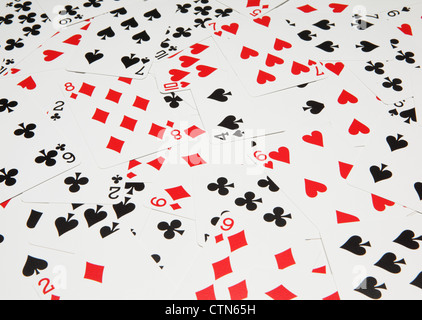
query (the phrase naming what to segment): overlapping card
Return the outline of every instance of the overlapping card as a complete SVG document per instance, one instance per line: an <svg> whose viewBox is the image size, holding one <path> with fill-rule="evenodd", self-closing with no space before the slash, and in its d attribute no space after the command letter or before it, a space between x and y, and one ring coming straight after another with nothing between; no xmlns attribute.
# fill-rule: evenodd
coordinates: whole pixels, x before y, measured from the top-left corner
<svg viewBox="0 0 422 320"><path fill-rule="evenodd" d="M422 0L405 1L257 0L11 0L0 6L0 134L2 143L0 165L0 298L41 300L112 299L172 300L385 300L422 298L421 235L422 210L421 129L421 28Z"/></svg>

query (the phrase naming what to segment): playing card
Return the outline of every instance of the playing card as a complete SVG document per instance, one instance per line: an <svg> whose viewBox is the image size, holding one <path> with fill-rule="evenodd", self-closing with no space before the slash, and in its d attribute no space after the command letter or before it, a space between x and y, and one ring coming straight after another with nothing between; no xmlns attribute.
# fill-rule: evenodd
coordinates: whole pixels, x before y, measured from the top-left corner
<svg viewBox="0 0 422 320"><path fill-rule="evenodd" d="M180 53L170 58L156 64L152 72L156 77L159 90L163 93L172 92L189 89L193 83L201 83L205 80L217 77L221 70L224 70L224 59L219 52L215 43L210 37L205 40L194 44Z"/></svg>
<svg viewBox="0 0 422 320"><path fill-rule="evenodd" d="M191 90L195 100L197 107L205 128L212 138L212 142L218 144L233 141L240 141L244 139L278 132L286 130L294 126L294 122L288 119L295 118L299 119L302 115L302 110L290 103L303 91L299 88L295 88L257 97L250 96L248 91L244 88L240 81L233 72L221 74L218 78L206 80L203 84L193 86ZM271 117L271 115L280 111L280 105L283 105L283 117Z"/></svg>
<svg viewBox="0 0 422 320"><path fill-rule="evenodd" d="M413 5L421 2L417 0L411 0L403 2L398 5L396 1L392 0L380 1L382 0L375 0L364 4L364 6L368 13L380 13L380 15L386 12L392 12L388 17L393 17L399 15L400 11L407 12L406 8L412 8ZM354 5L358 5L362 6L361 1L357 0L353 0L350 2ZM384 9L388 9L387 11Z"/></svg>
<svg viewBox="0 0 422 320"><path fill-rule="evenodd" d="M369 61L365 62L357 61L347 62L348 67L355 72L356 76L360 78L364 84L368 86L374 94L386 104L391 104L403 99L411 98L414 95L411 83L405 75L406 73L398 62L394 61Z"/></svg>
<svg viewBox="0 0 422 320"><path fill-rule="evenodd" d="M169 214L191 219L195 219L194 203L191 195L192 191L191 179L195 170L191 167L189 162L177 163L167 164L165 168L160 169L160 172L155 181L151 184L146 193L146 197L145 206L165 212ZM190 157L197 159L198 163L192 162L192 166L205 165L206 161L198 154L195 154ZM186 161L189 161L189 156L185 156ZM165 161L168 162L167 158Z"/></svg>
<svg viewBox="0 0 422 320"><path fill-rule="evenodd" d="M329 120L341 139L352 146L364 146L374 132L374 127L378 124L379 118L387 115L384 108L384 104L364 85L348 70L345 70L342 62L336 63L326 63L325 66L328 69L332 76L327 80L309 84L307 92L310 95L303 99L302 105L302 109L307 119L312 119L318 121L318 118ZM322 96L322 86L329 85L332 93L328 96ZM345 81L339 81L339 79L345 79ZM369 105L373 106L370 108L366 107Z"/></svg>
<svg viewBox="0 0 422 320"><path fill-rule="evenodd" d="M0 267L0 278L3 285L7 290L0 293L1 298L5 300L10 299L14 299L20 297L25 300L40 300L40 299L36 292L28 281L24 281L20 275L20 268L16 262L16 253L27 245L26 239L24 237L17 235L15 231L20 224L16 219L11 218L13 214L10 209L14 210L18 209L19 201L18 197L15 198L6 205L0 206L1 213L0 214L0 254L2 257L2 263Z"/></svg>
<svg viewBox="0 0 422 320"><path fill-rule="evenodd" d="M266 27L250 21L243 17L239 16L230 26L236 26L235 30L229 29L229 33L235 34L229 37L217 35L214 38L224 55L244 86L252 96L257 96L288 88L325 78L324 68L313 56L303 53L302 48L294 42L291 34L285 33L274 33ZM250 36L252 33L254 37Z"/></svg>
<svg viewBox="0 0 422 320"><path fill-rule="evenodd" d="M104 196L108 196L108 201L111 205L78 203L58 204L22 203L22 198L17 199L21 204L19 209L22 213L20 223L23 233L28 235L27 240L32 243L40 246L52 248L56 250L75 253L80 251L87 241L103 240L122 232L129 233L134 232L134 228L140 228L138 221L138 214L142 208L142 193L146 188L145 184L139 181L134 173L130 175L131 179L127 179L117 176L105 186L109 188ZM82 178L72 184L73 189L79 185L83 189ZM50 193L44 199L51 199ZM61 202L53 198L52 202ZM10 208L5 203L5 208ZM105 188L98 190L103 192ZM95 194L90 197L95 198ZM137 224L132 226L132 222ZM134 172L130 169L129 173Z"/></svg>
<svg viewBox="0 0 422 320"><path fill-rule="evenodd" d="M417 31L414 32L411 25L394 20L393 24L398 27L393 28L389 34L390 43L394 53L393 57L388 61L379 60L357 61L351 61L346 63L351 69L383 102L391 104L397 101L408 98L414 95L411 83L412 74L417 73L420 68L419 55L420 49L416 46L414 41L418 36ZM415 24L414 29L417 29Z"/></svg>
<svg viewBox="0 0 422 320"><path fill-rule="evenodd" d="M173 215L195 220L197 216L195 209L193 193L195 189L193 182L198 175L202 175L204 171L211 170L216 164L227 164L233 161L238 164L244 164L246 159L243 157L242 144L237 145L233 148L229 145L208 145L211 137L206 133L200 130L198 138L194 143L185 143L172 148L165 154L161 154L157 159L157 156L151 157L146 162L154 174L153 182L148 187L146 191L145 202L145 206ZM150 175L146 170L141 170L141 176Z"/></svg>
<svg viewBox="0 0 422 320"><path fill-rule="evenodd" d="M371 223L351 226L343 226L323 239L329 260L334 254L339 259L334 259L331 265L338 287L341 299L348 300L382 300L404 299L401 293L405 290L408 294L407 299L419 299L421 293L420 288L421 271L417 262L419 258L419 232L418 228L420 215L412 217L400 220L392 220L386 219L376 220ZM383 223L382 232L374 232L374 223Z"/></svg>
<svg viewBox="0 0 422 320"><path fill-rule="evenodd" d="M139 222L138 218L134 212L138 208L138 214L144 221L147 216L147 211L142 209L137 200L132 198L126 198L125 202L117 202L113 205L69 204L56 204L47 206L42 204L24 204L22 211L26 213L27 217L26 225L29 236L29 240L32 244L70 253L76 253L80 252L87 242L107 242L114 238L119 237L121 233L131 234L135 231L135 227L140 229L143 226ZM136 225L132 225L133 220Z"/></svg>
<svg viewBox="0 0 422 320"><path fill-rule="evenodd" d="M0 68L0 71L3 75L9 67L18 62L23 58L28 55L46 40L54 34L55 30L48 16L36 2L32 1L18 1L16 0L3 3L0 8L0 29L2 34L5 35L0 42L0 55L2 56Z"/></svg>
<svg viewBox="0 0 422 320"><path fill-rule="evenodd" d="M100 0L61 0L53 3L47 0L38 0L40 5L51 17L51 19L56 29L63 28L70 25L79 23L85 20L98 16L127 5L133 4L137 1L131 0L108 1Z"/></svg>
<svg viewBox="0 0 422 320"><path fill-rule="evenodd" d="M308 239L318 237L315 228L309 221L284 194L271 176L263 174L253 166L239 166L238 170L235 165L225 164L215 165L215 169L202 173L202 179L195 179L194 198L197 209L204 200L212 200L215 205L209 208L198 211L196 216L198 240L200 244L204 245L211 233L212 228L220 219L223 214L233 212L233 213L242 212L257 213L250 222L262 230L270 231L292 229L296 230L297 235L302 234L302 238ZM273 198L273 194L278 194L277 198ZM286 236L291 234L287 231Z"/></svg>
<svg viewBox="0 0 422 320"><path fill-rule="evenodd" d="M103 299L110 299L118 296L124 299L138 299L143 296L147 299L154 297L155 292L161 291L167 280L150 256L144 245L135 239L132 233L127 227L133 223L140 227L139 220L133 220L129 223L124 222L110 235L103 238L97 233L98 229L91 230L86 226L85 234L78 233L79 237L73 238L77 252L73 253L32 244L40 240L44 237L42 229L49 231L45 227L60 213L36 211L18 201L14 201L9 208L2 220L9 230L19 230L19 233L13 232L2 232L4 239L0 248L3 255L9 257L1 266L2 274L7 274L9 278L2 282L11 290L10 294L18 296L25 294L20 291L30 288L28 293L36 293L31 299L90 300L93 296ZM91 207L82 205L73 210L82 210L80 214ZM16 218L13 214L13 210L20 210L23 214ZM96 216L96 209L92 208L91 218ZM104 208L97 211L100 217L104 210L109 210ZM128 283L137 284L132 288L127 288ZM38 206L38 209L49 208L48 205ZM81 219L78 228L84 228ZM78 214L70 220L80 219ZM72 234L73 230L67 231L64 235ZM19 284L16 288L12 288L12 283ZM124 291L116 295L115 290ZM105 225L109 223L102 221Z"/></svg>
<svg viewBox="0 0 422 320"><path fill-rule="evenodd" d="M114 204L119 197L123 195L125 190L131 188L140 189L145 188L144 181L141 181L139 177L141 167L141 163L135 160L107 169L100 169L91 155L90 151L83 137L79 132L75 131L77 124L71 112L68 100L60 96L60 100L49 103L45 102L43 113L53 126L64 135L72 137L79 147L81 155L81 165L75 168L57 176L44 183L37 186L22 195L23 202L44 203L81 203L104 204ZM54 73L55 76L60 77L59 73ZM143 177L146 171L142 170Z"/></svg>
<svg viewBox="0 0 422 320"><path fill-rule="evenodd" d="M215 0L203 0L199 2L195 0L187 0L182 3L175 4L175 14L171 20L170 25L162 39L160 47L155 56L156 60L163 60L189 47L194 44L202 41L211 36L211 32L206 26L211 23L217 23L217 21L224 21L230 17L234 10L226 6Z"/></svg>
<svg viewBox="0 0 422 320"><path fill-rule="evenodd" d="M30 203L88 203L113 204L120 196L125 189L125 186L144 184L137 179L131 179L126 176L130 173L134 173L128 169L128 164L108 169L99 169L91 159L91 163L87 165L83 164L75 169L62 174L26 192L22 197L22 201Z"/></svg>
<svg viewBox="0 0 422 320"><path fill-rule="evenodd" d="M122 238L108 245L107 253L99 252L90 256L69 254L32 246L28 250L28 254L22 262L22 277L26 277L32 284L41 299L50 300L73 300L77 299L88 300L94 295L98 296L102 299L110 299L118 288L124 291L120 296L124 299L136 299L142 296L146 298L154 296L154 286L159 287L160 280L159 269L153 264L137 242L130 238ZM129 256L123 251L113 245L119 242L119 247L124 246L128 249L137 250L139 254ZM126 289L127 282L136 283L136 288ZM123 275L125 271L131 270L130 276ZM120 261L131 262L127 265L122 265ZM138 274L132 273L137 269Z"/></svg>
<svg viewBox="0 0 422 320"><path fill-rule="evenodd" d="M213 300L217 299L236 300L246 299L253 295L249 288L250 283L247 277L248 273L257 268L265 266L271 270L282 270L286 275L292 272L309 268L316 260L316 251L314 245L305 240L289 239L293 234L287 231L283 234L267 228L264 238L261 232L255 233L254 228L250 228L250 222L241 218L240 212L227 212L216 223L213 234L203 251L203 256L196 261L189 274L189 279L185 281L186 285L178 291L178 296L184 299ZM280 236L283 240L277 240Z"/></svg>
<svg viewBox="0 0 422 320"><path fill-rule="evenodd" d="M399 127L401 123L405 123L410 125L415 124L418 122L420 112L419 109L419 105L416 100L418 99L416 93L414 98L404 99L391 104L386 105L386 110L391 119L397 120Z"/></svg>
<svg viewBox="0 0 422 320"><path fill-rule="evenodd" d="M63 70L70 60L72 55L81 42L82 38L86 35L89 29L90 24L88 21L87 23L63 29L56 33L46 41L29 56L18 63L8 65L7 71L8 69L11 73L24 72L34 72L56 70Z"/></svg>
<svg viewBox="0 0 422 320"><path fill-rule="evenodd" d="M4 120L1 132L3 137L8 137L5 147L6 152L2 152L1 161L1 202L5 201L30 188L78 165L79 161L76 146L72 144L72 140L59 134L52 124L48 122L41 109L42 97L49 97L50 88L55 86L40 75L22 75L22 77L14 77L12 81L3 81L2 87L6 89L1 98L1 115Z"/></svg>
<svg viewBox="0 0 422 320"><path fill-rule="evenodd" d="M88 36L83 39L81 44L66 69L73 71L110 75L142 79L146 77L154 59L154 55L159 44L162 36L165 32L166 22L172 15L172 8L166 5L164 1L142 2L142 7L135 10L130 7L123 7L119 9L92 20Z"/></svg>
<svg viewBox="0 0 422 320"><path fill-rule="evenodd" d="M190 106L181 102L176 109L167 104L164 97L157 91L156 83L151 76L144 80L137 80L125 78L104 78L100 76L69 74L64 83L63 90L70 99L71 103L71 109L96 162L102 168L106 168L163 150L179 143L184 139L194 139L196 131L189 128L200 127L198 117ZM85 103L91 107L86 108Z"/></svg>
<svg viewBox="0 0 422 320"><path fill-rule="evenodd" d="M196 241L196 233L194 221L186 218L172 216L165 213L154 210L148 210L148 214L145 217L145 223L142 229L140 229L136 236L145 246L151 255L151 259L158 265L160 269L172 282L172 287L178 287L186 276L191 266L197 258L201 251L201 249Z"/></svg>
<svg viewBox="0 0 422 320"><path fill-rule="evenodd" d="M252 17L258 17L270 11L286 2L285 0L271 1L265 1L255 0L244 2L246 1L232 0L220 0L218 1L232 8L242 14Z"/></svg>
<svg viewBox="0 0 422 320"><path fill-rule="evenodd" d="M400 123L394 121L394 126L385 126L381 128L362 152L361 156L357 164L350 174L349 183L360 188L386 198L390 199L415 210L420 210L420 178L417 171L418 163L418 152L417 150L419 126L409 121L408 123L404 122Z"/></svg>
<svg viewBox="0 0 422 320"><path fill-rule="evenodd" d="M338 225L345 224L352 224L356 222L366 220L378 215L405 216L411 212L391 201L382 198L375 191L373 195L351 187L347 182L348 176L355 163L347 153L342 152L342 143L334 132L333 128L326 123L313 124L312 126L308 124L287 132L258 138L251 141L250 157L256 161L264 172L272 176L274 181L316 226L322 233L329 232Z"/></svg>
<svg viewBox="0 0 422 320"><path fill-rule="evenodd" d="M313 59L326 60L344 60L390 59L393 55L388 36L381 33L387 26L384 20L376 13L367 11L365 6L346 3L336 3L329 1L294 1L286 4L270 12L266 17L268 27L294 33L298 41L307 48L309 54Z"/></svg>
<svg viewBox="0 0 422 320"><path fill-rule="evenodd" d="M148 300L152 300L160 298L164 300L168 298L168 293L162 293L172 286L170 280L161 273L159 268L150 256L146 247L134 238L132 234L125 233L117 234L118 238L105 243L101 242L86 248L87 250L82 253L83 268L84 272L81 276L82 284L74 291L69 293L69 300L81 299L86 300L91 300L94 295L102 300L109 300L115 298L123 300L137 300L141 299Z"/></svg>
<svg viewBox="0 0 422 320"><path fill-rule="evenodd" d="M305 270L293 272L280 272L280 270L270 270L264 268L252 270L245 280L248 284L248 300L335 300L339 300L337 289L332 276L323 275ZM302 286L298 285L300 282Z"/></svg>
<svg viewBox="0 0 422 320"><path fill-rule="evenodd" d="M75 258L72 254L51 250L29 245L27 250L28 254L26 260L22 260L22 277L25 277L27 281L29 281L41 300L61 300L66 293L67 290L72 290L73 285L75 285L78 277L77 274L83 270L78 270L79 264L75 262ZM23 255L21 258L25 259Z"/></svg>
<svg viewBox="0 0 422 320"><path fill-rule="evenodd" d="M250 97L247 90L243 89L235 75L230 74L224 77L206 82L206 86L195 86L192 90L198 109L207 131L211 133L215 142L225 142L267 135L295 128L302 120L311 122L323 119L331 122L337 133L344 141L352 146L363 146L372 133L372 129L380 116L389 116L384 104L378 100L372 92L365 86L349 71L345 69L345 65L341 62L323 64L330 76L328 79L258 97ZM328 85L332 93L328 96L324 94L323 88ZM277 113L282 113L284 117L271 117ZM367 104L375 106L368 111ZM338 79L348 79L342 82Z"/></svg>
<svg viewBox="0 0 422 320"><path fill-rule="evenodd" d="M369 6L368 9L373 12L375 10L380 13L380 16L385 19L392 20L399 20L408 18L413 16L414 12L420 8L420 1L406 1L405 3L397 5L394 1L389 1L389 3L383 8L377 4L378 8L374 9Z"/></svg>

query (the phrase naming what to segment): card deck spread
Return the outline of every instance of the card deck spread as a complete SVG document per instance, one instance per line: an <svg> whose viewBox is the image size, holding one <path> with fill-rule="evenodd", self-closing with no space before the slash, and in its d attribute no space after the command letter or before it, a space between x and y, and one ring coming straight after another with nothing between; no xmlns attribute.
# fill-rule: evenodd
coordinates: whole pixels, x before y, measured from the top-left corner
<svg viewBox="0 0 422 320"><path fill-rule="evenodd" d="M0 133L2 144L0 163L0 299L11 300L306 300L422 300L422 275L421 258L422 224L421 117L422 1L364 0L337 1L323 0L9 0L0 6Z"/></svg>

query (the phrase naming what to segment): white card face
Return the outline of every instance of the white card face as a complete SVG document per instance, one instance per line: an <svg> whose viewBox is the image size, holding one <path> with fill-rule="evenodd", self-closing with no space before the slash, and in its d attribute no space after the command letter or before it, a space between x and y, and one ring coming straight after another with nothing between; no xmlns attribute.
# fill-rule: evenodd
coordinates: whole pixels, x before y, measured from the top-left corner
<svg viewBox="0 0 422 320"><path fill-rule="evenodd" d="M262 268L263 269L255 269L249 273L246 279L248 286L248 300L335 300L339 300L337 289L332 276L323 275L311 272L305 269L300 272L296 270L292 272L281 272L278 270L270 270Z"/></svg>
<svg viewBox="0 0 422 320"><path fill-rule="evenodd" d="M0 253L2 257L8 257L8 259L4 259L0 267L0 277L4 287L8 289L0 293L1 298L5 300L21 297L24 299L35 300L39 300L40 299L36 292L34 291L31 283L22 278L21 274L24 262L19 257L18 251L21 251L27 244L26 238L22 236L22 232L18 235L16 231L20 223L21 219L12 218L9 209L16 210L20 210L19 203L20 205L19 197L17 197L8 202L7 206L3 204L0 207L0 241ZM5 210L6 206L9 210Z"/></svg>
<svg viewBox="0 0 422 320"><path fill-rule="evenodd" d="M372 1L367 5L368 11L372 13L377 12L381 12L385 11L385 7L389 9L388 12L399 8L399 6L401 10L403 8L402 4L397 5L397 3L393 0L382 1L380 0L376 0ZM404 7L412 8L414 6L421 2L418 0L408 0L410 1L406 1L403 3ZM360 1L353 0L352 3L355 3Z"/></svg>
<svg viewBox="0 0 422 320"><path fill-rule="evenodd" d="M352 171L349 180L350 184L383 197L387 198L409 208L419 211L421 210L421 175L416 169L420 160L418 146L420 127L414 123L411 124L409 117L409 122L400 124L394 122L395 126L384 126L381 128L362 152L356 167Z"/></svg>
<svg viewBox="0 0 422 320"><path fill-rule="evenodd" d="M352 187L348 184L346 179L355 162L346 154L342 154L343 146L333 128L326 123L316 124L305 123L292 130L278 134L252 139L250 144L249 155L260 167L263 172L273 176L274 180L279 186L317 227L322 233L329 232L338 225L345 224L352 224L359 221L367 220L374 216L385 215L406 217L410 211L392 202Z"/></svg>
<svg viewBox="0 0 422 320"><path fill-rule="evenodd" d="M162 274L144 245L133 236L143 229L148 212L141 209L124 214L122 206L68 205L33 205L23 204L17 197L7 207L12 211L2 212L0 232L4 237L0 247L1 253L10 258L1 265L2 274L7 273L10 279L6 282L14 294L13 284L22 284L21 290L27 282L36 290L39 299L50 299L54 298L63 300L84 299L94 296L104 299L115 297L134 299L141 296L146 299L155 298L155 292L164 292L161 284L166 283L166 276ZM38 282L47 277L50 281L47 291L43 289L48 281ZM137 288L130 289L127 283L137 283ZM22 214L17 217L12 213L18 209ZM17 291L16 296L23 295ZM119 211L119 217L115 216Z"/></svg>
<svg viewBox="0 0 422 320"><path fill-rule="evenodd" d="M124 164L108 169L99 169L92 160L89 164L82 164L76 168L60 175L26 192L22 197L22 201L29 203L78 203L115 204L122 196L127 191L133 188L143 190L145 185L136 174L137 168L129 168L129 164Z"/></svg>
<svg viewBox="0 0 422 320"><path fill-rule="evenodd" d="M5 73L5 69L9 68L34 50L56 32L46 12L34 1L15 1L4 2L0 7L0 32L4 35L0 41L0 55L2 58L0 64L1 65L0 74Z"/></svg>
<svg viewBox="0 0 422 320"><path fill-rule="evenodd" d="M98 243L88 248L83 254L84 275L79 288L69 293L68 300L82 299L89 300L91 296L96 296L102 300L109 300L114 298L126 300L130 300L143 299L148 300L158 299L158 297L167 298L166 288L168 288L169 280L166 276L162 274L154 261L149 254L145 246L137 241L131 234L127 235L122 233L114 240L104 244ZM97 276L97 272L102 270L101 277Z"/></svg>
<svg viewBox="0 0 422 320"><path fill-rule="evenodd" d="M155 296L155 292L164 278L154 264L141 245L132 238L120 237L118 241L110 242L106 253L102 252L103 247L99 245L91 245L90 248L99 250L89 255L83 254L71 254L30 245L25 251L19 253L20 263L22 267L21 277L32 285L41 300L64 300L87 299L95 295L101 299L111 299L115 294L116 290L124 290L120 294L121 299L136 299L142 296L147 299ZM136 289L127 288L129 282L136 284ZM128 251L120 250L124 246ZM136 250L137 256L131 253ZM134 275L136 269L139 273Z"/></svg>
<svg viewBox="0 0 422 320"><path fill-rule="evenodd" d="M420 109L418 101L419 96L416 93L414 98L400 100L392 104L387 105L388 113L392 119L397 120L397 126L400 127L404 124L413 125L417 125L418 121L420 118Z"/></svg>
<svg viewBox="0 0 422 320"><path fill-rule="evenodd" d="M106 13L113 10L129 5L134 4L136 0L115 0L111 1L95 0L63 0L55 1L54 3L48 0L38 0L40 5L50 17L56 29L63 28L67 26L79 23L83 21Z"/></svg>
<svg viewBox="0 0 422 320"><path fill-rule="evenodd" d="M96 162L100 168L107 168L143 156L162 150L186 140L193 141L197 135L196 127L200 128L199 119L196 112L188 105L182 102L178 103L178 108L173 108L166 100L157 90L156 83L151 76L144 80L136 80L124 78L105 78L93 75L72 75L63 81L63 90L70 98L72 111Z"/></svg>
<svg viewBox="0 0 422 320"><path fill-rule="evenodd" d="M8 208L13 211L18 210L24 214L17 216L13 216L10 211L6 212L2 212L2 227L9 229L1 231L4 236L4 240L0 249L2 256L7 257L1 267L2 274L7 274L7 278L2 279L2 281L8 289L9 296L2 295L6 299L21 296L37 300L43 299L48 300L53 299L55 294L59 294L65 285L68 285L67 280L74 279L71 270L70 260L71 254L49 249L36 247L28 243L29 235L25 225L27 217L24 207L18 196L9 203ZM48 281L41 280L48 277Z"/></svg>
<svg viewBox="0 0 422 320"><path fill-rule="evenodd" d="M247 1L237 0L220 0L218 1L232 8L242 14L248 16L252 19L263 15L281 5L287 1L285 0L270 1L266 0L252 0Z"/></svg>
<svg viewBox="0 0 422 320"><path fill-rule="evenodd" d="M176 295L185 299L207 300L214 299L236 300L251 299L256 296L258 290L254 291L252 282L248 278L249 271L256 275L253 269L265 266L272 272L279 272L285 275L296 276L303 272L302 276L311 271L321 247L316 247L315 243L311 243L307 240L299 240L294 237L290 238L283 232L269 228L264 231L258 226L256 218L244 219L244 213L234 211L225 213L220 217L219 221L215 222L215 227L201 255L189 271L189 275L184 281L185 285L178 290ZM288 229L288 225L283 227Z"/></svg>
<svg viewBox="0 0 422 320"><path fill-rule="evenodd" d="M267 95L256 97L251 97L233 72L220 74L219 78L211 79L201 85L197 85L192 88L192 92L199 112L203 121L205 128L212 138L212 143L219 143L233 141L240 141L244 139L283 131L293 127L296 124L288 119L300 119L304 111L293 103L296 97L301 94L302 89L294 88L277 92ZM282 109L283 117L272 117L268 115L278 113ZM260 107L265 105L265 109Z"/></svg>
<svg viewBox="0 0 422 320"><path fill-rule="evenodd" d="M412 83L413 90L415 94L414 99L408 99L404 101L400 101L394 104L395 109L394 107L391 111L394 116L398 115L404 118L404 122L411 123L418 122L418 119L420 119L420 102L422 101L422 97L417 88L417 82L420 78L420 74L416 72L413 76L414 81ZM409 109L411 111L405 111Z"/></svg>
<svg viewBox="0 0 422 320"><path fill-rule="evenodd" d="M421 6L412 7L409 12L404 12L406 6L398 11L394 10L390 11L391 16L395 14L400 15L399 12L403 12L402 17L394 17L384 18L392 27L389 33L389 37L393 55L388 61L371 58L364 61L348 61L347 64L350 68L362 82L370 88L384 103L391 104L403 99L411 97L415 94L412 89L411 78L412 80L412 74L417 73L421 66L420 57L420 48L415 42L418 36L419 24L415 16L416 12L421 12ZM406 14L413 14L413 20L411 16L406 16Z"/></svg>
<svg viewBox="0 0 422 320"><path fill-rule="evenodd" d="M146 181L151 181L146 191L145 200L145 206L157 210L164 212L172 216L176 216L196 220L197 216L194 199L195 185L194 181L198 175L203 175L206 170L212 170L216 165L220 165L224 160L232 161L234 158L240 166L245 162L240 149L235 148L227 150L224 144L209 146L210 137L206 134L202 133L194 144L185 143L171 149L167 152L154 155L140 160L146 165L140 169L139 177L144 177Z"/></svg>
<svg viewBox="0 0 422 320"><path fill-rule="evenodd" d="M220 73L225 69L224 58L219 51L217 46L212 38L208 38L198 43L195 43L185 50L170 58L156 63L152 72L155 75L160 92L165 93L180 91L190 89L193 83L199 84L209 80L217 78Z"/></svg>
<svg viewBox="0 0 422 320"><path fill-rule="evenodd" d="M326 63L325 66L330 69L332 76L327 80L309 84L309 90L307 90L310 94L306 96L306 101L302 100L303 111L309 116L308 119L325 119L331 122L336 132L340 138L351 146L360 146L365 145L368 140L374 134L376 126L380 117L387 117L388 113L385 110L385 105L376 98L376 96L349 71L345 69L340 70L344 64L340 62L338 63ZM323 94L323 86L329 85L332 93L328 96ZM374 108L367 109L368 104ZM338 76L336 72L340 71Z"/></svg>
<svg viewBox="0 0 422 320"><path fill-rule="evenodd" d="M341 299L348 300L399 300L404 298L402 293L406 291L406 299L421 299L421 270L417 261L420 259L420 215L398 220L376 220L371 223L351 226L344 225L322 239L327 252L328 258L332 260L331 266L335 277ZM382 231L375 231L374 227L378 222L383 224Z"/></svg>
<svg viewBox="0 0 422 320"><path fill-rule="evenodd" d="M386 60L394 57L388 33L381 36L380 30L384 30L388 25L376 11L369 11L367 5L344 3L334 3L330 1L301 1L293 3L288 3L284 6L270 12L269 16L273 18L270 25L275 28L288 29L295 32L297 38L309 51L310 55L316 59L327 60L364 60L375 59ZM285 19L275 19L281 16ZM349 35L344 38L344 34Z"/></svg>
<svg viewBox="0 0 422 320"><path fill-rule="evenodd" d="M49 97L50 90L56 86L41 75L27 76L14 77L12 81L4 81L2 87L7 89L2 93L1 104L1 115L3 119L2 136L7 138L6 151L1 153L1 198L0 202L5 201L30 188L80 164L78 152L72 140L59 134L51 123L47 121L42 109L43 97Z"/></svg>
<svg viewBox="0 0 422 320"><path fill-rule="evenodd" d="M33 288L41 300L62 300L68 290L72 290L76 284L77 280L83 273L83 265L75 259L75 255L71 254L29 245L27 249L27 256L22 255L22 277L31 284Z"/></svg>
<svg viewBox="0 0 422 320"><path fill-rule="evenodd" d="M272 177L263 174L253 166L236 166L228 164L215 164L212 169L202 173L202 178L194 180L194 196L197 214L196 218L197 226L198 242L203 246L211 235L212 229L225 213L256 212L253 221L247 221L266 234L278 230L293 229L307 239L317 237L316 229L310 222L283 193ZM205 201L211 201L219 205L199 209ZM275 199L274 194L279 195ZM294 233L286 233L287 236Z"/></svg>
<svg viewBox="0 0 422 320"><path fill-rule="evenodd" d="M129 7L120 9L96 18L92 20L89 33L87 37L83 39L72 59L67 67L68 70L72 71L119 76L141 79L146 77L154 59L154 56L167 26L167 22L173 15L172 7L162 1L160 2L143 2L141 8L136 8L136 11ZM123 47L119 45L123 40L125 44Z"/></svg>
<svg viewBox="0 0 422 320"><path fill-rule="evenodd" d="M90 26L90 22L86 22L64 29L63 29L56 33L28 56L19 63L8 66L9 73L26 72L24 73L56 70L63 70L70 60L76 48L80 45L81 41L87 34Z"/></svg>
<svg viewBox="0 0 422 320"><path fill-rule="evenodd" d="M146 193L145 206L154 209L159 210L168 214L190 219L194 220L196 215L192 195L192 175L194 174L194 170L183 159L180 163L171 164L167 164L164 168L160 169L160 173L156 175L156 179L150 184ZM206 164L205 160L198 154L192 156L195 156L197 160L204 165Z"/></svg>
<svg viewBox="0 0 422 320"><path fill-rule="evenodd" d="M188 0L175 4L174 8L175 14L168 25L170 25L165 34L162 38L160 46L157 51L155 56L156 60L164 60L185 49L196 43L200 42L211 36L211 32L207 27L208 24L226 21L234 12L232 8L229 8L223 4L215 0L202 1L199 3L195 0Z"/></svg>
<svg viewBox="0 0 422 320"><path fill-rule="evenodd" d="M22 196L22 201L26 202L41 203L69 203L114 204L119 197L123 194L125 185L133 185L141 182L139 176L139 171L141 167L141 162L136 161L132 161L107 169L99 169L83 137L79 132L74 130L78 126L72 114L69 101L61 97L62 100L54 101L54 103L45 103L43 113L53 126L64 135L72 137L79 147L81 155L81 164L77 167L53 178L48 181L37 186L26 192Z"/></svg>
<svg viewBox="0 0 422 320"><path fill-rule="evenodd" d="M395 3L395 1L391 0L387 1L386 7L381 4L381 1L377 0L378 1L373 1L368 7L369 12L376 12L380 13L381 17L385 19L394 20L398 20L405 19L409 17L414 18L414 12L417 16L417 11L420 7L420 1L416 0L412 1L412 0L404 2L399 4ZM385 8L388 8L386 11Z"/></svg>
<svg viewBox="0 0 422 320"><path fill-rule="evenodd" d="M175 288L183 284L183 280L188 274L190 268L202 250L196 241L195 221L182 217L178 217L154 210L148 210L145 219L145 223L144 227L138 231L136 236L146 247L152 258L159 267L164 275L172 280L172 284Z"/></svg>
<svg viewBox="0 0 422 320"><path fill-rule="evenodd" d="M248 20L241 16L237 16L232 19L233 22L227 25L222 25L220 31L216 31L214 38L224 55L244 86L252 96L258 96L281 90L325 78L324 68L317 60L302 51L303 46L298 46L292 34L286 33L280 34L271 32L271 29ZM257 34L256 38L251 38L249 34ZM212 27L217 30L219 27Z"/></svg>
<svg viewBox="0 0 422 320"><path fill-rule="evenodd" d="M143 226L138 217L138 214L145 221L148 211L142 208L139 199L127 197L118 203L116 200L115 205L73 204L22 204L21 209L23 215L21 228L27 237L29 242L38 246L50 248L58 251L70 253L78 253L84 250L87 243L97 243L104 244L115 241L123 234L134 234L140 232Z"/></svg>
<svg viewBox="0 0 422 320"><path fill-rule="evenodd" d="M81 164L78 168L60 175L26 192L22 197L23 202L36 203L91 203L112 204L122 188L116 186L115 182L125 178L124 174L127 168L126 166L119 166L119 168L101 170L94 166Z"/></svg>
<svg viewBox="0 0 422 320"><path fill-rule="evenodd" d="M197 86L191 89L207 131L212 133L215 142L233 141L276 133L295 128L301 121L317 122L323 120L331 122L338 135L350 146L363 146L371 136L379 118L390 116L387 107L365 86L348 70L342 62L323 64L330 74L329 78L302 86L280 91L267 95L256 97L248 97L248 92L239 85L240 80L231 74L219 79L212 79L203 86ZM330 87L331 95L326 95L324 90L326 86ZM282 117L271 117L275 114L282 114ZM367 105L377 106L368 110Z"/></svg>
<svg viewBox="0 0 422 320"><path fill-rule="evenodd" d="M369 61L365 62L361 61L353 61L347 63L348 66L363 83L380 99L387 104L392 104L401 100L410 98L414 96L410 79L406 76L407 70L403 69L401 64L396 61Z"/></svg>

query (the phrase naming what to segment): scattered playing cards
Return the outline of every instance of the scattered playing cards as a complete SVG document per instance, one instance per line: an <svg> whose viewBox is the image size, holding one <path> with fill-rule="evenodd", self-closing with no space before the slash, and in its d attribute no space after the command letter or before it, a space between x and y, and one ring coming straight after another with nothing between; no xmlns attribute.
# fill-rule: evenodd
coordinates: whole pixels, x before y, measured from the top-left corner
<svg viewBox="0 0 422 320"><path fill-rule="evenodd" d="M61 0L9 0L0 5L0 135L2 143L0 161L0 299L59 300L371 300L422 300L422 158L421 139L422 95L419 86L422 80L422 0L397 1L365 0Z"/></svg>

